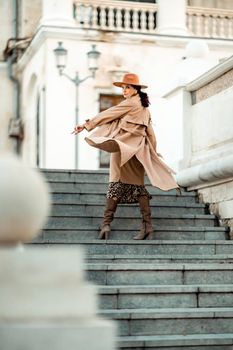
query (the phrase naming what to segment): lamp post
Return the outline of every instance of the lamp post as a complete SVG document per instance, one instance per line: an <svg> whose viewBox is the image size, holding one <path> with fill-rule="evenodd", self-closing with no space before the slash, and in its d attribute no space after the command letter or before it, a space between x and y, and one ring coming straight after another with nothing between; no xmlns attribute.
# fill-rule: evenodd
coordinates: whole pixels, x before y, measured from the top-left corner
<svg viewBox="0 0 233 350"><path fill-rule="evenodd" d="M79 113L78 100L78 91L79 85L85 81L90 78L95 78L96 71L98 70L98 60L100 56L100 52L96 50L96 45L92 45L91 51L87 52L88 66L88 68L90 72L90 75L89 75L84 78L80 79L79 74L76 70L75 77L73 78L71 77L64 72L65 67L66 67L68 51L62 46L63 44L62 42L58 42L58 46L57 48L53 50L55 55L56 61L56 65L60 75L65 77L75 84L75 123L77 126L79 121L78 118ZM75 167L77 170L78 166L78 139L76 136L75 141Z"/></svg>

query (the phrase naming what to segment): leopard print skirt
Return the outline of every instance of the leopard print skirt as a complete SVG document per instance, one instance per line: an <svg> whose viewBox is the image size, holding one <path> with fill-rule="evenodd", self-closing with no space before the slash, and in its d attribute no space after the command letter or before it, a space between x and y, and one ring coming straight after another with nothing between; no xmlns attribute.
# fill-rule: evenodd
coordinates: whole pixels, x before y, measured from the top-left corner
<svg viewBox="0 0 233 350"><path fill-rule="evenodd" d="M144 185L139 185L129 184L123 183L119 181L120 182L110 182L109 185L106 197L109 198L117 198L118 203L137 203L140 196L146 196L150 199L152 198L148 191L147 190Z"/></svg>

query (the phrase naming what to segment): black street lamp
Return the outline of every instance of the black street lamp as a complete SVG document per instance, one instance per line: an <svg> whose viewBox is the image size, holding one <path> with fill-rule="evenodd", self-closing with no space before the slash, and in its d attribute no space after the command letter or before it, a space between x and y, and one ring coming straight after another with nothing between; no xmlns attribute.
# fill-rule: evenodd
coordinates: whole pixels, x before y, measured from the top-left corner
<svg viewBox="0 0 233 350"><path fill-rule="evenodd" d="M63 44L62 42L58 42L58 46L57 48L53 50L55 55L56 63L56 65L58 69L61 76L64 76L74 83L76 88L75 105L75 122L77 126L79 122L78 117L79 110L78 105L78 88L80 84L90 78L95 78L96 71L98 70L98 60L100 56L100 52L96 50L96 45L92 45L91 51L87 52L88 66L90 73L91 74L82 79L79 78L79 74L77 71L74 78L71 77L64 72L65 67L66 67L68 51L62 46ZM75 168L79 167L78 166L78 151L77 153L78 147L77 149L78 143L78 139L76 136L75 141Z"/></svg>

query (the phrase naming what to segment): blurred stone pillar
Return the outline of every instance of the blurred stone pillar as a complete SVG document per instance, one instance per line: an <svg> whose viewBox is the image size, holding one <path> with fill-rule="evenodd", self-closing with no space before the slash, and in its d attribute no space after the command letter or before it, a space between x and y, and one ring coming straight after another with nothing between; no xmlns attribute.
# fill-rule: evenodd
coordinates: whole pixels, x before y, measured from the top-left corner
<svg viewBox="0 0 233 350"><path fill-rule="evenodd" d="M23 246L22 243L31 241L45 223L46 217L49 213L49 189L40 173L24 165L20 159L6 154L0 154L0 292L0 350L7 350L97 350L114 350L115 327L111 321L106 321L97 316L97 287L87 282L84 277L83 266L84 262L82 252L76 247L49 247Z"/></svg>
<svg viewBox="0 0 233 350"><path fill-rule="evenodd" d="M178 35L188 35L188 31L186 27L186 0L157 0L158 7L157 20L157 28L156 32L159 34Z"/></svg>
<svg viewBox="0 0 233 350"><path fill-rule="evenodd" d="M27 350L41 350L45 349L54 350L115 350L114 341L115 336L114 325L111 321L104 320L97 316L97 288L84 280L83 271L83 260L82 253L78 248L42 248L28 247L23 250L10 247L1 247L0 253L0 348L6 350L22 349Z"/></svg>

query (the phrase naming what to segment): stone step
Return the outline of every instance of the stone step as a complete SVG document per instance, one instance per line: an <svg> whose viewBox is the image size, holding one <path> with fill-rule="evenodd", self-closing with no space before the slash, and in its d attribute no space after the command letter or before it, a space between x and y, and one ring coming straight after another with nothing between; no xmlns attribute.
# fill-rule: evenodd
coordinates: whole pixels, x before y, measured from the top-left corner
<svg viewBox="0 0 233 350"><path fill-rule="evenodd" d="M166 226L155 228L154 235L154 240L223 240L228 239L228 232L226 228L222 227L179 227ZM66 241L66 243L78 243L80 239L96 239L100 232L98 227L86 228L85 226L74 229L44 229L40 236L36 240L41 242L48 243L57 243ZM127 240L132 239L138 231L134 229L122 230L112 228L109 239L112 240L123 239Z"/></svg>
<svg viewBox="0 0 233 350"><path fill-rule="evenodd" d="M46 169L41 169L41 171L47 181L52 183L52 182L56 183L60 182L67 183L77 183L84 184L84 185L88 183L99 184L108 184L109 180L109 172L106 168L106 170L68 170ZM145 185L147 185L151 186L150 182L147 176L145 176ZM184 188L181 188L182 192L186 192ZM176 193L175 189L172 191L168 191L171 192ZM158 191L164 192L162 191L158 189Z"/></svg>
<svg viewBox="0 0 233 350"><path fill-rule="evenodd" d="M212 227L217 226L217 220L215 216L207 214L206 215L194 214L184 214L180 215L176 214L160 215L156 213L152 213L152 223L155 230L156 230L156 227L167 226L190 226L205 227L207 226ZM50 216L48 221L44 228L58 229L76 229L81 226L86 226L86 228L95 226L100 227L102 220L102 215L91 216L85 215L79 217L76 215L72 215L68 212L66 216ZM117 212L112 223L112 228L117 228L126 230L131 229L138 230L141 225L141 217L139 214L131 217L120 216Z"/></svg>
<svg viewBox="0 0 233 350"><path fill-rule="evenodd" d="M233 342L233 333L217 334L188 334L172 335L132 336L122 336L117 338L118 346L119 349L130 350L232 350Z"/></svg>
<svg viewBox="0 0 233 350"><path fill-rule="evenodd" d="M58 204L71 204L69 203L78 204L92 204L97 203L105 205L106 199L106 193L81 193L75 192L71 193L67 192L66 193L58 192L52 192L52 202ZM184 206L195 203L198 203L198 199L195 195L188 193L182 194L182 196L177 196L169 194L166 192L162 193L153 195L150 201L151 205L162 204L160 205L165 205L168 203L172 205ZM132 204L132 206L136 206L139 204ZM207 205L204 206L207 208Z"/></svg>
<svg viewBox="0 0 233 350"><path fill-rule="evenodd" d="M114 286L100 286L98 289L100 309L131 309L170 308L199 308L232 307L233 303L233 284L229 285L168 285L164 286L152 285L143 285L125 286L120 285Z"/></svg>
<svg viewBox="0 0 233 350"><path fill-rule="evenodd" d="M227 254L205 255L192 254L186 255L145 255L147 256L141 255L126 255L122 254L116 255L105 254L107 255L99 254L92 254L86 256L86 261L90 263L138 263L192 263L233 263L233 254Z"/></svg>
<svg viewBox="0 0 233 350"><path fill-rule="evenodd" d="M105 204L109 178L108 170L92 171L47 170L42 171L49 185L53 204L52 215L39 237L31 243L50 249L57 244L61 245L78 244L86 253L85 269L87 278L93 282L99 284L99 298L102 316L117 320L121 335L118 339L119 349L138 350L148 349L167 350L232 350L233 342L233 328L232 324L233 312L233 242L228 240L228 231L224 227L220 227L216 217L209 214L208 205L199 204L195 191L188 192L183 188L180 196L175 190L163 191L151 186L147 177L145 178L147 190L153 195L151 202L154 230L154 240L136 241L132 239L141 225L141 216L138 204L128 205L119 205L113 222L111 235L108 241L96 239L102 219Z"/></svg>
<svg viewBox="0 0 233 350"><path fill-rule="evenodd" d="M174 284L179 285L202 284L231 284L233 280L233 265L230 263L220 264L222 263L211 263L207 264L203 263L194 263L196 264L188 263L142 263L121 263L117 264L107 263L86 263L85 267L88 279L95 283L102 285L169 285Z"/></svg>
<svg viewBox="0 0 233 350"><path fill-rule="evenodd" d="M83 248L87 255L116 255L123 254L127 257L133 255L139 255L143 256L152 255L155 257L162 255L171 255L175 257L177 255L200 255L205 256L205 255L232 254L233 248L233 241L213 241L191 240L174 241L172 240L165 241L147 240L142 240L138 241L134 240L107 240L109 241L101 240L81 240L81 238L77 244ZM32 244L36 244L51 247L56 244L45 243L41 242ZM68 244L65 239L57 244L66 246Z"/></svg>
<svg viewBox="0 0 233 350"><path fill-rule="evenodd" d="M84 182L86 183L80 182L58 182L52 181L48 183L51 192L73 193L106 193L108 188L108 183L98 183ZM161 195L164 191L161 190L152 186L153 185L147 184L146 187L150 193L150 194L155 195ZM174 196L178 196L178 195L175 189L172 190L164 192L166 193ZM187 195L186 191L185 193L185 197Z"/></svg>
<svg viewBox="0 0 233 350"><path fill-rule="evenodd" d="M103 310L99 313L106 318L117 320L118 330L119 335L123 336L158 335L196 334L223 333L230 333L233 329L233 308L190 308L158 309L153 308L149 309L145 309Z"/></svg>
<svg viewBox="0 0 233 350"><path fill-rule="evenodd" d="M91 182L100 183L108 182L109 180L109 172L106 168L106 170L77 170L55 169L41 169L41 172L48 181L72 182L83 182L85 183L89 181ZM145 177L145 181L148 181L147 177Z"/></svg>
<svg viewBox="0 0 233 350"><path fill-rule="evenodd" d="M70 216L68 215L77 216L99 216L103 215L104 210L104 206L100 203L86 204L78 204L72 203L68 204L61 204L53 203L52 212L52 216ZM152 214L155 213L158 215L168 215L173 214L177 215L188 214L197 214L204 215L206 212L205 205L197 203L187 205L183 204L175 205L171 203L167 203L166 205L161 205L161 202L156 204L152 204L151 207ZM139 205L134 205L127 204L123 205L119 205L116 211L116 215L123 217L125 216L130 217L141 217Z"/></svg>

